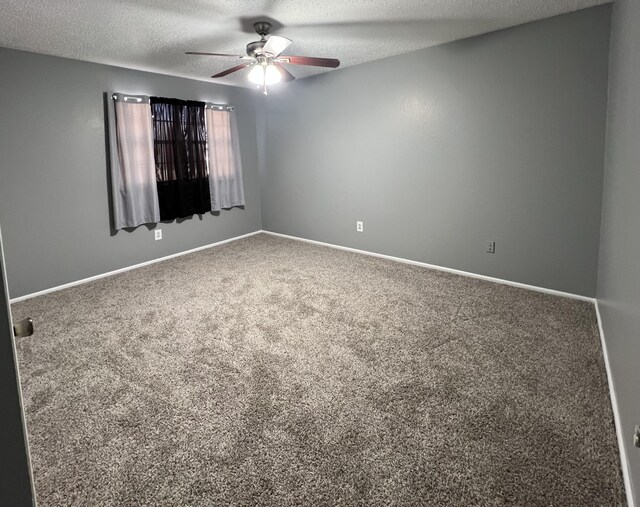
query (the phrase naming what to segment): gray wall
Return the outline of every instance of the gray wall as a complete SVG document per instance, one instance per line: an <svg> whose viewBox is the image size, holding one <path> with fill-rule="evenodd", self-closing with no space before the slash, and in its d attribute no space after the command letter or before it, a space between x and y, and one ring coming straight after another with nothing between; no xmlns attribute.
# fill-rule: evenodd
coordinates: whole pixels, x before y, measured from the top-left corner
<svg viewBox="0 0 640 507"><path fill-rule="evenodd" d="M0 49L0 112L0 223L4 229L9 283L14 297L260 229L263 220L265 229L340 244L590 296L595 295L604 154L609 9L608 5L299 81L270 96L255 109L253 91L27 53ZM111 235L108 212L103 93L110 90L227 102L236 105L241 135L247 208L163 225L164 240L156 242L147 227ZM632 446L632 428L640 419L640 199L640 142L640 33L640 2L618 0L614 8L605 178L597 297L600 304L635 495L640 496L640 452ZM484 254L484 240L498 241L495 255ZM0 296L0 333L8 326ZM365 220L365 234L354 232L357 219ZM1 396L16 396L6 381ZM262 214L258 181L258 163L261 171Z"/></svg>
<svg viewBox="0 0 640 507"><path fill-rule="evenodd" d="M2 236L0 232L0 408L0 505L20 507L28 507L33 505L33 499L24 431L22 408L16 370L15 353L11 328L11 313L9 307L5 282L5 268L2 250Z"/></svg>
<svg viewBox="0 0 640 507"><path fill-rule="evenodd" d="M0 109L2 116L0 140L0 224L3 228L10 295L15 297L261 229L261 212L258 177L254 93L248 90L5 49L0 49ZM111 236L109 212L103 93L109 90L228 103L236 106L241 143L246 199L246 208L224 211L218 216L206 215L175 223L161 224L164 240L154 241L152 232L144 225L133 232L121 231Z"/></svg>
<svg viewBox="0 0 640 507"><path fill-rule="evenodd" d="M266 165L261 181L264 229L367 250L587 296L595 296L601 207L607 89L608 42L610 6L604 6L346 69L295 82L267 98ZM485 240L497 241L496 254L485 253ZM364 220L365 233L355 233L355 220Z"/></svg>
<svg viewBox="0 0 640 507"><path fill-rule="evenodd" d="M640 506L640 450L633 446L634 424L640 424L640 30L640 3L636 0L619 0L614 4L611 41L609 103L602 227L598 283L598 298L612 373L614 387L619 405L624 443L630 467L630 473L636 504Z"/></svg>

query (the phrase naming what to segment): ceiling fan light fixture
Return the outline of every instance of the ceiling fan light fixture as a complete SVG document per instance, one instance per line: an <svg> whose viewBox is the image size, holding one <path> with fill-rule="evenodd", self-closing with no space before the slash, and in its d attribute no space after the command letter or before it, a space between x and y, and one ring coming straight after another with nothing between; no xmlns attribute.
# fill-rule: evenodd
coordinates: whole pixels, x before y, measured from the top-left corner
<svg viewBox="0 0 640 507"><path fill-rule="evenodd" d="M264 85L265 81L265 66L258 64L254 64L250 71L248 75L248 80L253 83L260 86Z"/></svg>
<svg viewBox="0 0 640 507"><path fill-rule="evenodd" d="M277 83L281 81L282 75L276 66L272 64L264 64L258 63L254 64L248 75L248 80L253 83L259 86L269 86Z"/></svg>
<svg viewBox="0 0 640 507"><path fill-rule="evenodd" d="M277 83L281 81L282 76L278 68L274 64L270 64L265 67L264 77L264 81L267 86L272 85Z"/></svg>

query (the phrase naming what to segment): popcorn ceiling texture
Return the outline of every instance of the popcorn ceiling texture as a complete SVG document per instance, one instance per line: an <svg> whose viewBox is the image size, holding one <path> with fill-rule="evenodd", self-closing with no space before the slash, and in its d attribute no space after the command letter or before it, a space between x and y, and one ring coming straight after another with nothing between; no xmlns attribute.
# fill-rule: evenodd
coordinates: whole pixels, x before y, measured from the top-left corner
<svg viewBox="0 0 640 507"><path fill-rule="evenodd" d="M286 51L290 54L339 58L344 67L408 52L467 37L608 2L600 0L412 0L399 2L395 0L339 0L305 1L296 0L228 1L194 0L187 2L168 0L53 0L42 1L1 0L0 46L197 79L204 79L237 63L236 59L214 58L184 55L187 50L242 54L247 43L258 38L254 32L248 33L242 20L269 17L283 26L277 33L292 39L295 43ZM248 87L245 70L217 82ZM298 78L326 71L303 66L289 66Z"/></svg>
<svg viewBox="0 0 640 507"><path fill-rule="evenodd" d="M260 235L16 304L13 308L15 318L34 317L36 334L16 341L39 506L176 506L251 505L269 506L548 505L624 505L624 495L606 379L593 305L586 303L280 238Z"/></svg>

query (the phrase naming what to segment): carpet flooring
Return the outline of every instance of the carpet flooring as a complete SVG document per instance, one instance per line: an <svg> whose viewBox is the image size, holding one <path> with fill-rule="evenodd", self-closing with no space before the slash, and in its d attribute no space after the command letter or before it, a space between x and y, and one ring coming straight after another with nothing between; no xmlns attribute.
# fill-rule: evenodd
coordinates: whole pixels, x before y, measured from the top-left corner
<svg viewBox="0 0 640 507"><path fill-rule="evenodd" d="M15 319L32 316L36 334L16 341L39 506L343 506L500 505L609 506L625 504L616 439L594 309L591 304L262 234L13 305Z"/></svg>

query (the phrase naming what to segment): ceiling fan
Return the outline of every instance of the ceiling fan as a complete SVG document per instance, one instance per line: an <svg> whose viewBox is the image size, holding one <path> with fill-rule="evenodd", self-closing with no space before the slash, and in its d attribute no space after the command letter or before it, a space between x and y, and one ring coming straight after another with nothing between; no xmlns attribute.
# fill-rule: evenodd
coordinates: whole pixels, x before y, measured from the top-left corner
<svg viewBox="0 0 640 507"><path fill-rule="evenodd" d="M220 78L245 68L251 67L248 77L249 81L261 87L265 95L267 94L267 86L283 81L288 82L296 79L282 64L313 66L333 68L337 68L340 64L339 60L330 58L321 58L300 56L280 55L292 42L287 38L275 35L268 36L271 30L271 24L266 21L260 21L253 24L255 31L260 36L260 40L248 43L246 47L246 55L239 56L219 53L189 51L185 54L196 55L231 57L239 58L246 61L212 76L212 78Z"/></svg>

